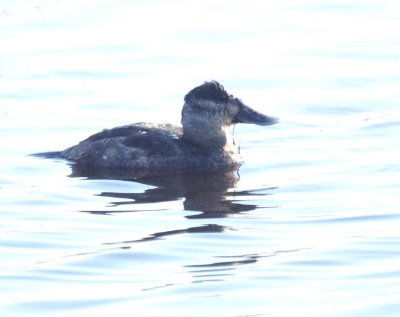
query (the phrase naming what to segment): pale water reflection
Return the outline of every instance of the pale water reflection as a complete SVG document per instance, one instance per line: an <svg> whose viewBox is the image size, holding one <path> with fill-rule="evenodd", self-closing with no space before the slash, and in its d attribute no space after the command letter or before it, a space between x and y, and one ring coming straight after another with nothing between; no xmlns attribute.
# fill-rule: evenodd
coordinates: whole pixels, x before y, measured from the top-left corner
<svg viewBox="0 0 400 317"><path fill-rule="evenodd" d="M210 316L398 316L400 284L399 184L400 86L399 4L395 1L263 1L127 1L79 1L13 0L0 3L0 123L0 316L8 316ZM77 170L62 160L35 158L28 154L64 149L102 129L140 121L179 123L184 93L204 81L215 79L254 108L280 117L281 123L268 129L236 125L235 138L245 162L238 172L134 178L118 175L98 175Z"/></svg>

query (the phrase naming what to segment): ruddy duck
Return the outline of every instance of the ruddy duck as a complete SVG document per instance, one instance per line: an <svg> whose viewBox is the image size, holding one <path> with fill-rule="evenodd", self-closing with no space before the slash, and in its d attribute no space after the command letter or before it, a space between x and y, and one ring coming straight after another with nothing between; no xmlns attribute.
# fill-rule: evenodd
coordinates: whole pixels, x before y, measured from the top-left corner
<svg viewBox="0 0 400 317"><path fill-rule="evenodd" d="M166 124L137 123L104 130L87 138L78 144L58 153L61 157L86 168L95 169L105 168L143 172L154 174L162 174L200 170L221 170L235 169L241 164L234 159L234 152L227 140L226 129L230 126L237 123L251 123L259 125L269 125L277 123L278 119L264 115L248 107L239 99L227 93L222 85L215 81L211 81L203 84L193 89L185 96L181 119L182 127Z"/></svg>

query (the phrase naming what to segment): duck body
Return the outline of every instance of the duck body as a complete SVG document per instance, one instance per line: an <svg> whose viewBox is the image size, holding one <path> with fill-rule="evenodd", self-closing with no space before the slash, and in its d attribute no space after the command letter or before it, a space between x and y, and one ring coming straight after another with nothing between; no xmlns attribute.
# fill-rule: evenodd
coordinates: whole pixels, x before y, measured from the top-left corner
<svg viewBox="0 0 400 317"><path fill-rule="evenodd" d="M207 148L202 148L183 139L183 128L170 124L135 123L111 129L107 129L93 135L78 144L59 153L61 157L77 163L86 168L111 168L126 169L139 172L144 171L154 174L173 172L180 172L200 170L215 170L223 168L233 169L239 166L234 154L230 151Z"/></svg>
<svg viewBox="0 0 400 317"><path fill-rule="evenodd" d="M279 121L275 118L264 115L246 106L242 101L227 93L222 85L215 81L211 81L203 84L193 89L185 96L181 122L183 127L166 124L137 123L104 130L89 137L78 144L59 152L59 156L85 168L96 169L111 169L128 170L133 173L162 174L181 172L192 172L198 170L230 170L239 168L240 163L234 150L226 135L227 127L237 123L252 123L260 125L270 125Z"/></svg>

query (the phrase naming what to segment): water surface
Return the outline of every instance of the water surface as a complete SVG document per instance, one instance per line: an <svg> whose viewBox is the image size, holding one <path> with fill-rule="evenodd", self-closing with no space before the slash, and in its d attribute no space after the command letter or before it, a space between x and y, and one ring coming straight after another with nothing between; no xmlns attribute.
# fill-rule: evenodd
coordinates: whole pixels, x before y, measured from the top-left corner
<svg viewBox="0 0 400 317"><path fill-rule="evenodd" d="M117 313L122 316L364 316L397 316L400 308L400 233L399 193L400 75L399 5L394 1L245 1L57 1L3 1L0 7L0 144L1 148L0 181L0 310L2 316L106 316ZM245 162L238 173L200 174L135 180L78 176L65 161L28 156L32 153L63 149L104 128L142 121L179 123L183 96L193 87L214 78L250 106L281 119L280 125L267 127L236 125L234 136Z"/></svg>

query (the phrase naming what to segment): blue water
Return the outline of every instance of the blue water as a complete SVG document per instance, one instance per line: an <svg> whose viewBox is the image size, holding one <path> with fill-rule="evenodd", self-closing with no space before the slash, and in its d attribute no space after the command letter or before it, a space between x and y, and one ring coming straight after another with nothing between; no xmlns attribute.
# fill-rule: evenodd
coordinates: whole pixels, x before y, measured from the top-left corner
<svg viewBox="0 0 400 317"><path fill-rule="evenodd" d="M172 316L398 316L400 309L400 149L400 5L395 1L278 1L88 1L2 0L0 12L0 316ZM142 121L179 123L183 96L192 88L209 79L219 80L229 91L260 112L280 117L280 124L268 127L237 125L234 134L245 162L237 174L192 175L154 179L147 183L71 176L71 167L62 160L36 158L28 154L63 149L104 128Z"/></svg>

